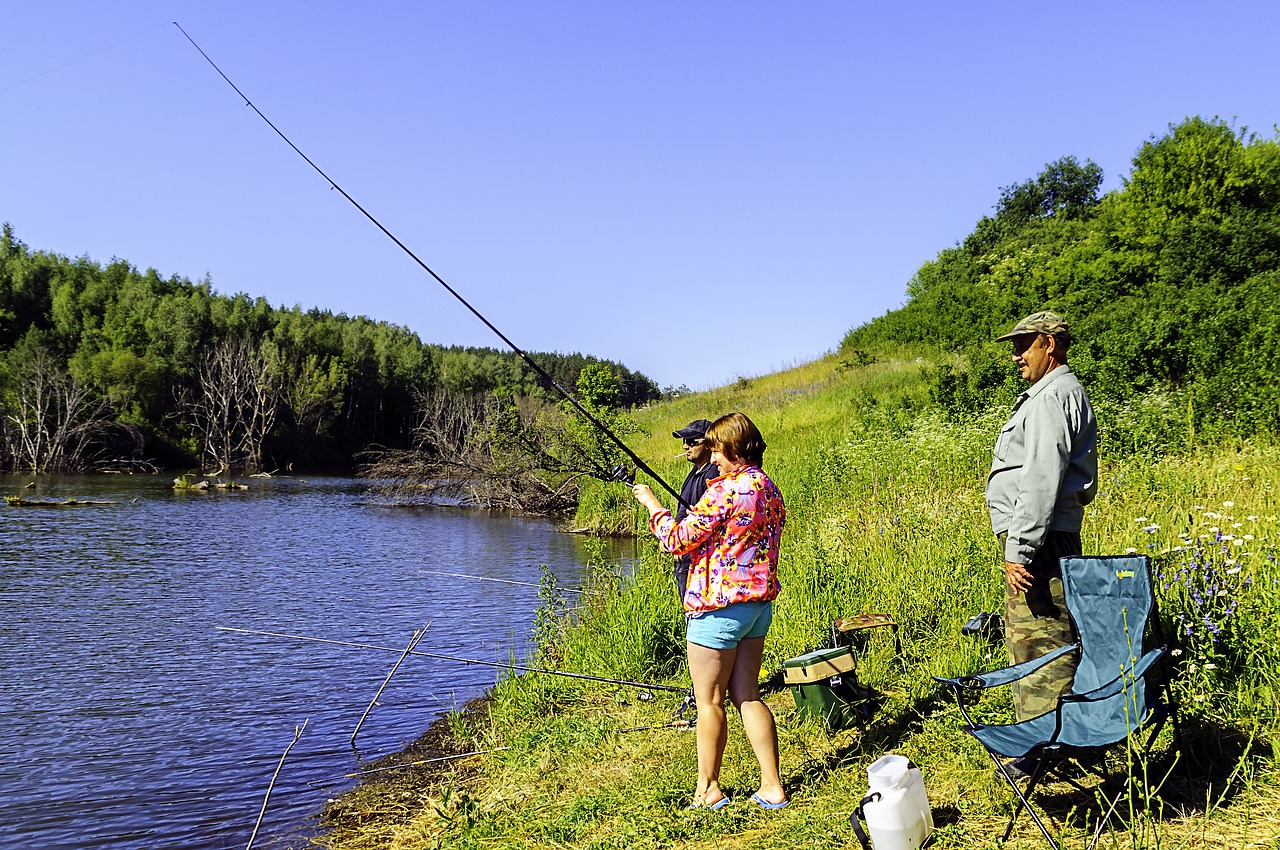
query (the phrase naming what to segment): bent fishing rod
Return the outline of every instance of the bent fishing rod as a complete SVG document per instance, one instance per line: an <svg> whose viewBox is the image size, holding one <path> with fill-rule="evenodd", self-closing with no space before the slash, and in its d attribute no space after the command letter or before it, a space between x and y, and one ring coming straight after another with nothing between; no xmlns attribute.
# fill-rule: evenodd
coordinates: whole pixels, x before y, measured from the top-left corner
<svg viewBox="0 0 1280 850"><path fill-rule="evenodd" d="M463 663L558 676L625 686L646 690L657 690L684 694L691 689L676 686L655 684L540 668L508 663L479 660L450 655L426 652L415 649L407 650L401 648L286 633L221 626L217 626L217 630L246 634L284 638L297 640L426 657Z"/></svg>
<svg viewBox="0 0 1280 850"><path fill-rule="evenodd" d="M340 194L421 268L433 278L451 295L500 339L542 378L563 395L578 412L605 435L641 469L656 481L682 505L692 508L670 484L655 472L616 435L612 430L482 314L377 219L331 178L277 127L233 82L175 20L174 25L224 80L273 131L335 190ZM634 476L621 467L607 472L600 470L603 480L631 483Z"/></svg>

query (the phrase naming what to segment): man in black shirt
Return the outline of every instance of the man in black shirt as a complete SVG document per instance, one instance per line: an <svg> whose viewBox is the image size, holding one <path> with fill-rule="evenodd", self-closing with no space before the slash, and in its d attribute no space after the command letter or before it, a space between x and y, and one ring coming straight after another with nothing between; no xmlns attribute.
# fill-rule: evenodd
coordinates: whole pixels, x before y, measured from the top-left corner
<svg viewBox="0 0 1280 850"><path fill-rule="evenodd" d="M684 455L693 465L681 488L682 503L678 506L674 518L678 524L689 510L686 506L696 505L707 489L707 482L719 476L719 468L710 462L711 451L704 445L704 436L711 423L708 419L700 419L692 422L684 428L673 432L673 436L683 440L685 449ZM686 591L691 557L687 554L676 557L674 571L679 597L682 602Z"/></svg>

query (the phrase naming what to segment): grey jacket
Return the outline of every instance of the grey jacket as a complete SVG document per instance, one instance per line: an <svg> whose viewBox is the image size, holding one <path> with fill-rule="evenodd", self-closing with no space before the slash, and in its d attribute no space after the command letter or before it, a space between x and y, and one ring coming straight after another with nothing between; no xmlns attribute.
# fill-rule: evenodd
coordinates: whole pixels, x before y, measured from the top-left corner
<svg viewBox="0 0 1280 850"><path fill-rule="evenodd" d="M994 533L1007 532L1005 560L1029 565L1050 529L1071 532L1080 531L1085 506L1093 500L1097 485L1097 425L1087 394L1067 365L1058 366L1020 395L1014 410L998 436L985 494Z"/></svg>

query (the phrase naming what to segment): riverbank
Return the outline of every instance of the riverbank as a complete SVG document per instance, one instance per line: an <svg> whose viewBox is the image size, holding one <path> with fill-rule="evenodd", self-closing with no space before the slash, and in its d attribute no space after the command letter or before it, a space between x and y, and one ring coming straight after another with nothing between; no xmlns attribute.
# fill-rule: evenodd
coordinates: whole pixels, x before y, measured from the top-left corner
<svg viewBox="0 0 1280 850"><path fill-rule="evenodd" d="M732 713L723 782L735 802L719 813L686 811L697 761L691 733L662 727L679 705L675 694L642 701L635 689L542 676L508 678L495 687L482 711L451 723L456 750L509 748L455 763L363 802L368 819L333 830L319 842L336 850L449 847L856 847L848 819L866 789L866 765L887 751L903 753L921 766L939 827L933 847L995 846L1013 800L996 782L986 755L964 731L953 701L931 679L1000 667L1003 649L958 632L970 615L1000 606L1001 578L981 494L998 412L957 423L929 412L923 372L933 355L923 351L854 365L832 358L641 411L636 420L648 434L632 444L646 459L672 454L671 429L714 412L743 409L759 424L769 444L764 464L786 495L789 514L782 565L783 590L766 650L765 671L827 641L835 617L882 611L898 619L902 659L890 637L871 633L859 657L858 678L879 696L863 725L832 733L798 715L789 691L777 689L765 694L779 721L783 777L794 804L781 812L764 812L745 800L755 788L750 750ZM1218 571L1211 595L1160 588L1166 618L1187 617L1193 633L1180 636L1176 689L1185 739L1176 770L1164 777L1174 737L1166 728L1149 771L1149 807L1125 814L1103 841L1133 847L1265 847L1280 839L1280 782L1275 767L1279 747L1280 571L1276 564L1280 451L1272 444L1237 443L1198 448L1177 457L1103 457L1100 493L1085 522L1085 551L1146 553L1167 576L1192 557ZM644 539L632 578L620 583L601 562L575 612L551 606L538 621L544 663L606 677L685 685L682 622L670 589L670 560ZM1043 800L1066 845L1084 844L1096 813L1091 796L1054 785ZM598 485L595 511L612 527L642 528L622 486ZM1011 715L1007 694L994 694L981 704L982 718L997 722ZM1043 838L1024 817L1009 847L1042 847ZM675 462L654 468L676 482L684 468Z"/></svg>

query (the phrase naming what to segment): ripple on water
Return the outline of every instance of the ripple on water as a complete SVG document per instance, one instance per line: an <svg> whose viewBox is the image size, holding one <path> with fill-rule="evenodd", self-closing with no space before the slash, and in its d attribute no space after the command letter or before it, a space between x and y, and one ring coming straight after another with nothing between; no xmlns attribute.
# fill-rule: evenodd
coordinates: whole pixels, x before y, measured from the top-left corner
<svg viewBox="0 0 1280 850"><path fill-rule="evenodd" d="M325 799L349 786L359 762L347 743L354 726L398 656L387 653L220 631L218 626L271 630L402 648L414 630L431 624L421 650L505 662L509 648L523 646L536 602L536 588L430 575L424 569L537 583L544 562L569 587L582 578L577 541L542 522L458 510L408 511L361 506L359 484L346 479L272 479L238 494L175 493L164 476L40 478L32 498L111 498L117 505L45 510L7 509L0 524L0 630L5 662L0 672L0 833L7 848L244 847L280 755L304 719L308 727L278 779L257 847L302 846ZM403 664L360 733L361 754L367 758L391 752L416 738L439 713L460 705L496 681L496 669L411 656ZM0 489L15 493L27 480L0 478Z"/></svg>

